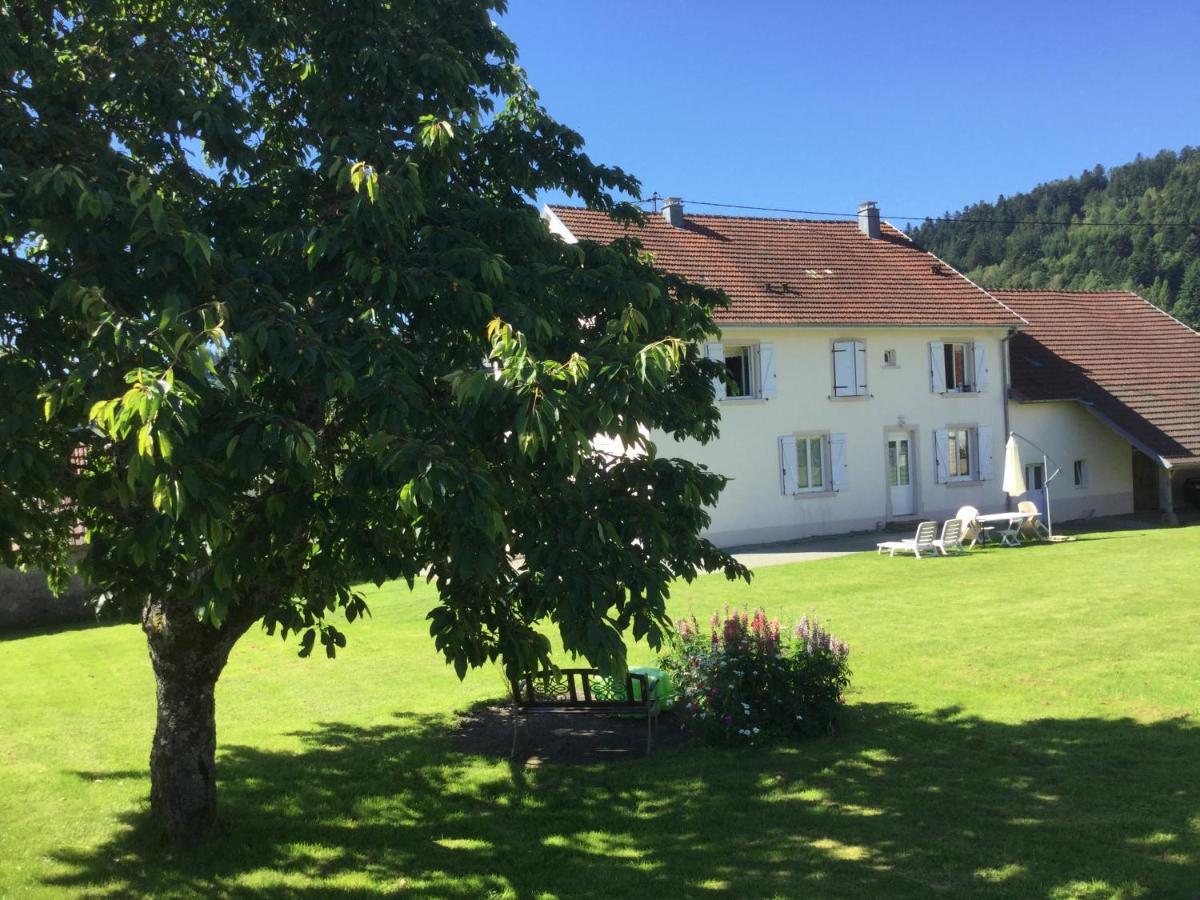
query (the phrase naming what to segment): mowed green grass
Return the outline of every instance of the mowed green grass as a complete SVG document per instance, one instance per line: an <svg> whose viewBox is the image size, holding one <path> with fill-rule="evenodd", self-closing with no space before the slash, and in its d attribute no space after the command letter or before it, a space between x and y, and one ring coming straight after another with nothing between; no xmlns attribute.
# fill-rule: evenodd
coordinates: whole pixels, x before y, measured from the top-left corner
<svg viewBox="0 0 1200 900"><path fill-rule="evenodd" d="M350 629L350 645L336 661L297 659L293 646L254 633L236 649L218 690L221 831L202 849L177 854L162 844L148 820L146 766L154 712L153 683L140 631L130 625L90 628L0 640L0 894L339 896L400 893L434 897L881 897L1189 897L1200 891L1200 528L1094 533L1070 544L989 550L947 560L888 559L867 554L761 570L749 588L712 575L676 589L672 609L705 617L718 605L758 605L791 618L813 609L851 644L854 679L849 710L837 736L737 751L705 748L671 751L608 766L520 768L458 751L448 736L457 712L504 691L496 671L476 672L460 683L434 652L423 618L435 599L429 587L369 589L374 618Z"/></svg>

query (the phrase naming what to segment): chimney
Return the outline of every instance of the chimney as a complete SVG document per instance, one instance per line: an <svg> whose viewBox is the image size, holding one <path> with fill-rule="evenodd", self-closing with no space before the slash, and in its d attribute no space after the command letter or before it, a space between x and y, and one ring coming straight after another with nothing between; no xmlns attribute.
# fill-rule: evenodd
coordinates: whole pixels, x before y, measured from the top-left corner
<svg viewBox="0 0 1200 900"><path fill-rule="evenodd" d="M859 205L858 216L859 230L870 238L878 240L881 236L879 211L875 201L864 201Z"/></svg>
<svg viewBox="0 0 1200 900"><path fill-rule="evenodd" d="M678 197L668 197L664 199L664 204L662 212L664 218L667 223L674 227L680 228L684 227L682 199Z"/></svg>

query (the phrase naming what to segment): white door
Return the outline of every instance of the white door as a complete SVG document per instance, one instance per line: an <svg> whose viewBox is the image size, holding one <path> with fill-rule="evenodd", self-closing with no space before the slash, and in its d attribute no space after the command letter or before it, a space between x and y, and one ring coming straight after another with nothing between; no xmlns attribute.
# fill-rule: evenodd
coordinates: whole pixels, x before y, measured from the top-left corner
<svg viewBox="0 0 1200 900"><path fill-rule="evenodd" d="M911 515L914 510L914 505L911 462L911 435L906 431L887 434L887 469L891 516L896 517Z"/></svg>

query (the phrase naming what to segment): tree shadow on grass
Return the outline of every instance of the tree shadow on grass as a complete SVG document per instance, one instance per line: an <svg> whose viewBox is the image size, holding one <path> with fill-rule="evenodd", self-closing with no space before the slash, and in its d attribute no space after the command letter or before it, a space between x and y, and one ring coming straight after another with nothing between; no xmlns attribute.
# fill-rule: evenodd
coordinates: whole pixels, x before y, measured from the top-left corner
<svg viewBox="0 0 1200 900"><path fill-rule="evenodd" d="M838 737L741 750L693 748L614 765L522 767L455 751L443 717L402 716L386 728L327 723L304 735L305 749L293 755L234 746L221 753L222 805L220 833L200 849L177 853L165 847L144 814L135 815L108 844L86 852L62 850L54 887L139 894L251 893L270 896L407 893L435 897L517 896L681 897L723 892L737 896L948 896L1077 897L1195 896L1200 880L1200 729L1178 720L1142 725L1129 720L1074 719L1007 724L972 718L953 708L930 714L891 704L863 704L852 709Z"/></svg>

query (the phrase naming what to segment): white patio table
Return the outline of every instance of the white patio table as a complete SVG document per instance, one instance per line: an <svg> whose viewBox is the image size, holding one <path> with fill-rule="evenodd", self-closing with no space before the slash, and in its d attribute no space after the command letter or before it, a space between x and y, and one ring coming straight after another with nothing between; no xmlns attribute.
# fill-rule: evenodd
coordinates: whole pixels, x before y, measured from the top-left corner
<svg viewBox="0 0 1200 900"><path fill-rule="evenodd" d="M1030 513L1014 511L997 513L978 515L975 520L983 525L992 524L999 526L997 530L1002 545L1012 547L1019 546L1018 534L1021 527L1025 522L1036 517L1038 513Z"/></svg>

